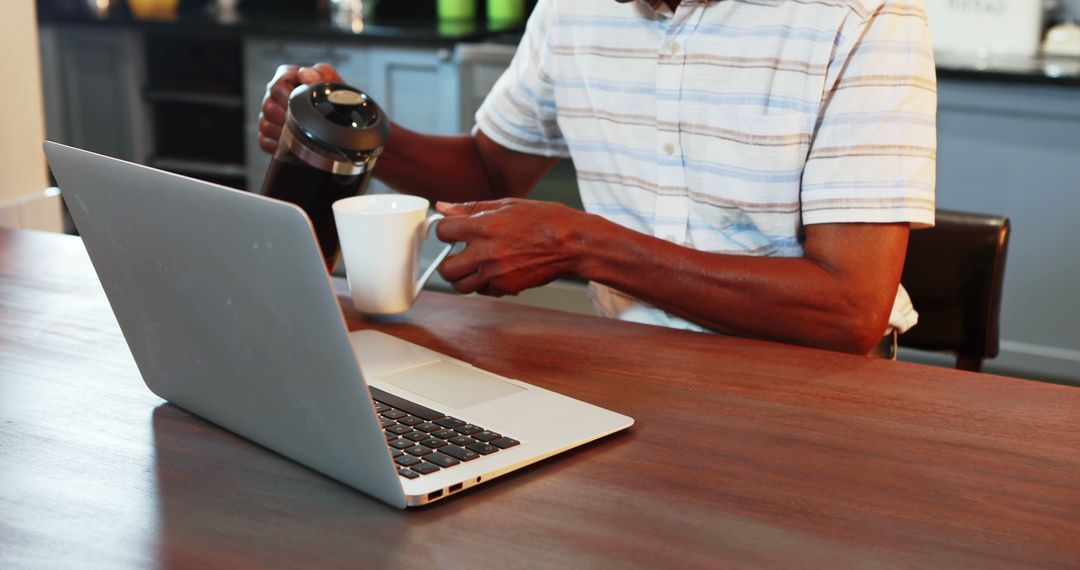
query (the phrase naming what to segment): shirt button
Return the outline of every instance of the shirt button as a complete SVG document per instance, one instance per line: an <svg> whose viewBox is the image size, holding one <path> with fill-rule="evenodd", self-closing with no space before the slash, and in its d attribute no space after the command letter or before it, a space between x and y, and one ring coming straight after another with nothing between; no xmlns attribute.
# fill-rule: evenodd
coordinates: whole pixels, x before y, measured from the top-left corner
<svg viewBox="0 0 1080 570"><path fill-rule="evenodd" d="M681 48L680 44L676 41L672 41L669 47L669 49L670 53L674 55L675 54L679 53L679 52Z"/></svg>
<svg viewBox="0 0 1080 570"><path fill-rule="evenodd" d="M675 145L669 142L664 144L662 148L664 153L669 156L674 154L675 150Z"/></svg>

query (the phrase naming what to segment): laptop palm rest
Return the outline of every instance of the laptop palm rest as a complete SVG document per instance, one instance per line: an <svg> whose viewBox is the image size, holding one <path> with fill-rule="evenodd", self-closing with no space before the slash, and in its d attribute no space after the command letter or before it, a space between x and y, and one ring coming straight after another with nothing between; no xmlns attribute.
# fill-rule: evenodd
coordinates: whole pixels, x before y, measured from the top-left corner
<svg viewBox="0 0 1080 570"><path fill-rule="evenodd" d="M521 387L499 379L490 374L472 367L445 360L441 360L395 372L382 374L377 377L384 382L451 408L463 409L525 390Z"/></svg>
<svg viewBox="0 0 1080 570"><path fill-rule="evenodd" d="M364 375L368 381L417 395L448 408L462 409L498 399L527 389L490 373L456 361L439 353L387 334L370 330L350 331L350 339Z"/></svg>

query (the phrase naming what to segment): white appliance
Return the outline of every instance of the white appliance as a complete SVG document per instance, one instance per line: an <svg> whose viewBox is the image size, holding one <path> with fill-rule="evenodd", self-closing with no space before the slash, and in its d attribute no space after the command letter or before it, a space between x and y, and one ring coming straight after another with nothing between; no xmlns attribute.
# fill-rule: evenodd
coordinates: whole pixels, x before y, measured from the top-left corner
<svg viewBox="0 0 1080 570"><path fill-rule="evenodd" d="M1002 54L1031 56L1038 54L1043 30L1044 8L1043 0L923 0L928 17L935 50L941 52L976 54L981 56Z"/></svg>

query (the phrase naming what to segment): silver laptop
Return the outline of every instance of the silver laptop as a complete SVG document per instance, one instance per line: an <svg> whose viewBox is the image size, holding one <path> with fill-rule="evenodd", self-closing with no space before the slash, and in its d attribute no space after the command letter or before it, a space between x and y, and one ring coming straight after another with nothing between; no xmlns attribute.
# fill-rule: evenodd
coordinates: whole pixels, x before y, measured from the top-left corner
<svg viewBox="0 0 1080 570"><path fill-rule="evenodd" d="M633 419L511 378L504 378L384 333L347 330L308 217L294 205L47 142L45 148L49 163L145 383L157 395L216 424L397 507L421 506L629 426Z"/></svg>

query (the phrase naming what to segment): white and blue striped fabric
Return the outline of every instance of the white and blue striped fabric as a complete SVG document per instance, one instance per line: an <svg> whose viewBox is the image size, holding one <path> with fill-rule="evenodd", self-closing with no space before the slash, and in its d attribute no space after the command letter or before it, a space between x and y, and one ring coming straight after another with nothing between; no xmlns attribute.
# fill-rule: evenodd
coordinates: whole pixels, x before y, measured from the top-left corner
<svg viewBox="0 0 1080 570"><path fill-rule="evenodd" d="M673 13L662 1L655 10L642 0L624 5L610 0L539 0L513 62L476 114L477 127L495 141L516 151L573 158L585 209L626 227L702 251L761 256L802 256L801 231L804 225L852 222L907 222L918 228L934 224L936 79L926 18L919 0L683 0ZM702 328L598 284L591 285L599 314L637 321L698 330ZM889 324L901 332L913 325L917 317L902 287Z"/></svg>

